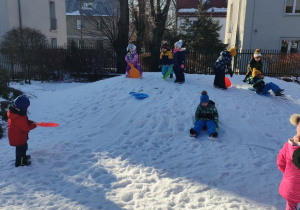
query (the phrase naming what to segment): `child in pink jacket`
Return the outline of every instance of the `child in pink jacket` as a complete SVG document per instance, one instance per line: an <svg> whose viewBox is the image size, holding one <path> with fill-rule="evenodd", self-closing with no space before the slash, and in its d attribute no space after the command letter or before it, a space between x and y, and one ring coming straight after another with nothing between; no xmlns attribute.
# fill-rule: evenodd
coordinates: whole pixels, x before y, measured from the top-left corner
<svg viewBox="0 0 300 210"><path fill-rule="evenodd" d="M280 151L277 157L277 161L278 169L283 173L283 177L280 184L279 191L281 195L287 202L286 206L286 210L297 210L297 206L300 201L300 122L299 124L300 118L300 114L293 114L290 118L290 122L297 127L297 133L294 137L289 139L284 145Z"/></svg>

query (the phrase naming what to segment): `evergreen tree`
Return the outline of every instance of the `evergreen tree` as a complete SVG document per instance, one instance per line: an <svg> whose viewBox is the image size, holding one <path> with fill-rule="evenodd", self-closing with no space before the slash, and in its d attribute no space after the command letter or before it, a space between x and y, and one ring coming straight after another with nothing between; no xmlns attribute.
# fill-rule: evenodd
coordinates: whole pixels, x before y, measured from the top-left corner
<svg viewBox="0 0 300 210"><path fill-rule="evenodd" d="M201 10L201 4L199 7L198 18L198 20L192 22L187 19L184 24L182 28L184 32L183 37L183 38L188 49L205 51L208 52L218 52L224 50L226 47L219 38L219 32L221 28L218 21L213 20L211 17L206 17Z"/></svg>

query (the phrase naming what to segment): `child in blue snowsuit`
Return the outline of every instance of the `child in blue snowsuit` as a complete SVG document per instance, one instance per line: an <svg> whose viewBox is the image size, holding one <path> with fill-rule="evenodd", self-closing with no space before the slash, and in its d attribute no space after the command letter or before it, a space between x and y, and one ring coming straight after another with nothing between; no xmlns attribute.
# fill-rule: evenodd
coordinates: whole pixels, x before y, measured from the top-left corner
<svg viewBox="0 0 300 210"><path fill-rule="evenodd" d="M269 90L272 90L275 94L275 96L279 96L284 95L281 93L285 90L284 89L280 89L277 85L271 82L265 84L265 83L263 80L263 78L261 72L255 68L253 68L252 76L253 78L252 82L253 81L252 85L256 92L256 93L263 94L267 94Z"/></svg>
<svg viewBox="0 0 300 210"><path fill-rule="evenodd" d="M196 137L202 130L202 129L206 127L210 137L216 138L218 137L218 133L216 132L218 127L218 114L217 110L213 101L209 100L209 96L208 96L206 91L202 91L200 99L200 103L197 108L195 115L195 122L194 127L190 130L190 134L192 137Z"/></svg>
<svg viewBox="0 0 300 210"><path fill-rule="evenodd" d="M167 44L168 43L164 43L161 48L160 61L160 66L162 66L162 71L163 77L171 69L170 78L173 78L173 57L172 52L169 48Z"/></svg>
<svg viewBox="0 0 300 210"><path fill-rule="evenodd" d="M221 52L219 57L216 61L214 65L215 78L214 81L214 86L223 90L228 88L225 85L225 78L226 68L232 78L233 74L231 66L232 56L233 58L236 54L236 47L234 47L227 50Z"/></svg>

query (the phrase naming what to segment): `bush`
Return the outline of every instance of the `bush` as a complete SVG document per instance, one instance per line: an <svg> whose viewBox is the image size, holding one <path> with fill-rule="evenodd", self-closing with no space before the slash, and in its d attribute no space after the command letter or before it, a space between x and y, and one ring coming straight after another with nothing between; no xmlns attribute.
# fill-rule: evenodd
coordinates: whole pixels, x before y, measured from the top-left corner
<svg viewBox="0 0 300 210"><path fill-rule="evenodd" d="M10 79L9 72L1 66L0 67L0 96L4 98L4 99L8 99L9 95L8 96L9 89L8 87Z"/></svg>

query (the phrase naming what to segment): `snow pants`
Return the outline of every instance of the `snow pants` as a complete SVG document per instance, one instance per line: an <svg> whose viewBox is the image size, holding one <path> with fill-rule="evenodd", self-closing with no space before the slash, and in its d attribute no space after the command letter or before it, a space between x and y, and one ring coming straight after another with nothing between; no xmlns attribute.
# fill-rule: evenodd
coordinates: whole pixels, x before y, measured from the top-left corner
<svg viewBox="0 0 300 210"><path fill-rule="evenodd" d="M176 78L176 80L174 81L179 82L185 82L184 69L184 68L179 67L181 66L174 65L174 68L173 68Z"/></svg>
<svg viewBox="0 0 300 210"><path fill-rule="evenodd" d="M15 166L19 166L23 164L23 163L27 161L26 156L26 152L28 149L28 145L26 142L25 144L18 146L16 146L16 157Z"/></svg>
<svg viewBox="0 0 300 210"><path fill-rule="evenodd" d="M297 210L298 203L296 203L292 201L287 201L286 208L286 210Z"/></svg>
<svg viewBox="0 0 300 210"><path fill-rule="evenodd" d="M173 74L174 73L172 67L173 69L173 65L172 64L170 65L163 65L162 68L162 74L164 75L171 69L172 69L170 74Z"/></svg>
<svg viewBox="0 0 300 210"><path fill-rule="evenodd" d="M198 120L195 124L193 129L196 131L197 135L201 132L205 125L207 128L207 129L209 136L213 133L216 132L216 126L214 121L212 120L208 120L206 121L202 120Z"/></svg>
<svg viewBox="0 0 300 210"><path fill-rule="evenodd" d="M269 90L271 90L275 93L280 89L277 85L271 82L270 82L266 84L261 93L263 94L267 94Z"/></svg>
<svg viewBox="0 0 300 210"><path fill-rule="evenodd" d="M218 87L219 88L226 88L225 83L225 70L223 69L219 69L214 67L215 77L214 82L214 86Z"/></svg>

